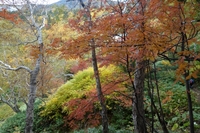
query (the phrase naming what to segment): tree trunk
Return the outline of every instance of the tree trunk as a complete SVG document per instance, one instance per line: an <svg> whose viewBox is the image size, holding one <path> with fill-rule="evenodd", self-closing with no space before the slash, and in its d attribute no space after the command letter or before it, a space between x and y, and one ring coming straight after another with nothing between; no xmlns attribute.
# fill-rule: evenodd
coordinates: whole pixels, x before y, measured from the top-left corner
<svg viewBox="0 0 200 133"><path fill-rule="evenodd" d="M159 117L158 118L161 125L164 133L169 133L169 132L167 128L165 120L163 111L161 102L159 89L158 84L157 73L156 69L157 71L156 67L155 62L153 64L154 68L155 72L154 70L154 74L156 85L157 94L158 100L158 104L160 109L159 113L161 114L157 116ZM152 97L153 99L153 94ZM154 107L156 107L155 105Z"/></svg>
<svg viewBox="0 0 200 133"><path fill-rule="evenodd" d="M136 72L134 76L134 82L135 90L133 96L133 109L132 107L133 115L134 132L135 133L145 133L147 132L145 120L144 103L143 104L144 98L144 87L145 71L145 61L136 61Z"/></svg>
<svg viewBox="0 0 200 133"><path fill-rule="evenodd" d="M144 103L144 90L145 72L145 65L146 61L145 61L142 56L141 58L136 59L136 67L135 65L136 71L134 75L134 86L133 103L133 109L132 107L133 115L134 133L147 133L145 118ZM139 4L136 5L136 14L140 14L141 16L145 16L144 13L146 9L145 9L149 0L143 0L145 1L140 0L135 2ZM143 22L136 26L139 30L140 28L143 35L143 43L145 46L146 42L145 29L145 21L141 21ZM138 50L137 53L138 55L143 53Z"/></svg>
<svg viewBox="0 0 200 133"><path fill-rule="evenodd" d="M109 132L108 127L107 109L106 108L104 94L103 96L102 89L100 79L98 67L97 62L96 55L96 51L94 42L93 41L92 48L92 61L94 73L95 78L96 82L96 86L98 98L101 106L102 107L102 111L101 113L102 119L103 133L107 133Z"/></svg>
<svg viewBox="0 0 200 133"><path fill-rule="evenodd" d="M186 89L188 101L189 116L190 124L190 133L194 133L194 121L193 116L192 103L190 90L189 81L187 78L189 75L189 70L185 70L184 76L185 80ZM188 46L189 42L188 44L188 40L185 30L185 23L181 23L181 29L182 27L181 36L182 41L181 46L181 51L185 52L183 51L188 50L189 52ZM188 58L190 57L186 55L182 56L187 60L188 60L188 65L190 62ZM181 10L181 5L179 5L179 6ZM182 22L186 22L184 21L186 20L182 21ZM189 69L189 66L188 67Z"/></svg>
<svg viewBox="0 0 200 133"><path fill-rule="evenodd" d="M40 68L40 61L42 57L42 55L40 55L36 63L35 69L30 73L30 90L28 98L27 108L26 113L26 118L25 133L33 133L33 128L34 112L34 104L36 96L37 84L37 76L39 72Z"/></svg>
<svg viewBox="0 0 200 133"><path fill-rule="evenodd" d="M189 83L189 80L185 80L186 81L185 85L186 83L186 89L188 101L189 114L190 126L190 133L194 133L194 124L193 113L192 104L191 95ZM186 77L190 74L186 73L185 75L185 79L186 79Z"/></svg>
<svg viewBox="0 0 200 133"><path fill-rule="evenodd" d="M43 47L42 30L45 25L45 18L44 16L43 21L41 25L38 25L35 20L33 13L34 11L31 4L30 0L27 0L27 2L30 12L30 19L33 26L35 26L35 27L37 31L37 35L39 48L39 53L38 58L36 62L35 69L30 72L30 90L28 98L27 108L26 113L26 120L25 133L33 133L33 129L34 111L34 104L36 96L37 86L37 76L39 73L41 60L43 59L43 55L44 51L43 52Z"/></svg>
<svg viewBox="0 0 200 133"><path fill-rule="evenodd" d="M93 39L90 40L90 45L92 49L92 62L94 73L95 78L96 82L96 86L98 98L99 101L102 109L101 115L102 119L103 133L107 133L109 132L108 125L107 109L106 108L104 94L103 96L102 89L100 79L99 73L97 60L96 55L96 53L95 40ZM82 7L86 9L86 13L87 19L89 22L89 27L88 25L89 32L91 31L93 24L92 25L92 20L90 11L89 7L90 8L92 0L88 2L87 7L82 0L79 0L79 4L80 3Z"/></svg>
<svg viewBox="0 0 200 133"><path fill-rule="evenodd" d="M191 95L189 81L187 78L189 75L189 70L185 70L185 75L184 73L185 80L185 82L187 95L188 100L187 98L188 104L189 114L190 128L190 133L194 133L194 122L193 113L192 104ZM188 41L187 37L185 33L181 32L182 36L182 45L181 50L184 51L185 49L186 41L188 44L187 40ZM183 57L186 58L188 60L189 60L188 57L188 56ZM189 63L191 61L188 61L188 65Z"/></svg>

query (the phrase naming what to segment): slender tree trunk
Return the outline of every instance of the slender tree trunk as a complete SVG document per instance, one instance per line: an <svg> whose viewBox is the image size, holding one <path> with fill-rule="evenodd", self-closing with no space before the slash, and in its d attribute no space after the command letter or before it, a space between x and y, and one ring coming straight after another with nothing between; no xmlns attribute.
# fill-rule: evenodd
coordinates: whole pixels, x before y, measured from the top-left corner
<svg viewBox="0 0 200 133"><path fill-rule="evenodd" d="M134 81L135 91L133 95L133 110L132 108L133 114L134 131L134 133L145 133L147 132L145 120L144 103L144 87L145 71L145 61L136 61L136 72L134 76Z"/></svg>
<svg viewBox="0 0 200 133"><path fill-rule="evenodd" d="M99 101L102 109L101 115L102 119L103 133L107 133L109 132L108 125L107 109L106 108L105 100L102 90L100 78L99 73L97 60L96 56L96 52L95 41L96 40L92 39L91 38L90 43L92 50L92 62L94 73L95 78L96 82L96 86L98 98ZM87 19L89 22L89 26L88 24L89 33L92 29L93 23L92 21L90 9L89 9L91 5L92 0L89 0L87 5L86 6L82 0L79 0L80 3L82 7L86 10Z"/></svg>
<svg viewBox="0 0 200 133"><path fill-rule="evenodd" d="M156 87L158 99L158 104L160 109L159 114L160 112L160 116L159 120L162 127L164 133L169 133L168 129L167 128L165 120L163 111L160 98L161 98L160 95L159 88L158 87L158 83L157 74L156 67L155 63L153 64L154 68L155 72L154 70L154 75L156 83Z"/></svg>
<svg viewBox="0 0 200 133"><path fill-rule="evenodd" d="M29 8L30 14L30 18L31 24L35 27L37 31L37 35L39 48L39 53L34 70L33 69L30 73L30 87L27 106L26 115L26 120L25 133L33 133L33 129L34 111L34 104L36 96L37 86L37 77L39 73L40 68L41 60L43 60L43 56L44 50L43 52L43 47L42 30L45 25L45 18L44 16L43 21L41 25L37 24L36 22L33 14L34 10L30 1L31 0L27 0L27 4Z"/></svg>
<svg viewBox="0 0 200 133"><path fill-rule="evenodd" d="M42 55L40 55L36 63L35 69L30 73L30 90L28 98L27 108L26 113L26 118L25 133L33 133L33 128L34 112L34 104L36 96L37 84L37 76L39 72L40 68L40 61L42 57Z"/></svg>
<svg viewBox="0 0 200 133"><path fill-rule="evenodd" d="M96 82L96 86L98 98L101 106L102 107L102 111L101 113L102 119L103 133L107 133L109 132L108 127L108 123L107 110L106 108L104 94L103 96L102 89L100 79L98 67L96 56L96 51L95 46L93 41L92 48L92 61L94 73L95 78Z"/></svg>
<svg viewBox="0 0 200 133"><path fill-rule="evenodd" d="M194 126L193 111L192 106L191 93L189 84L189 80L186 79L186 78L189 74L189 72L186 72L185 75L185 79L186 89L188 101L189 114L190 126L190 133L194 133Z"/></svg>
<svg viewBox="0 0 200 133"><path fill-rule="evenodd" d="M184 75L186 88L188 104L189 113L190 127L190 133L194 133L194 122L193 113L192 104L191 95L189 81L187 78L189 75L189 70L185 70L185 74ZM183 32L181 32L182 39L182 43L181 50L184 51L185 51L185 48L188 43L187 35ZM183 57L186 58L188 61L188 65L190 62L188 58L188 56ZM185 28L183 24L182 26Z"/></svg>

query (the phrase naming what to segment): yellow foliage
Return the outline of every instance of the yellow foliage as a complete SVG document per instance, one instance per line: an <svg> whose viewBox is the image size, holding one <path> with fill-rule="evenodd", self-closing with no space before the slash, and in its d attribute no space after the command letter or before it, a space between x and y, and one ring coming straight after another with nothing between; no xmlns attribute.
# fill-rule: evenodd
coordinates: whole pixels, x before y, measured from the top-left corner
<svg viewBox="0 0 200 133"><path fill-rule="evenodd" d="M68 12L68 19L72 19L74 17L74 13L72 12Z"/></svg>
<svg viewBox="0 0 200 133"><path fill-rule="evenodd" d="M162 60L161 63L162 64L166 66L171 66L170 62L166 60Z"/></svg>
<svg viewBox="0 0 200 133"><path fill-rule="evenodd" d="M78 37L78 33L67 25L61 21L62 22L58 22L52 26L50 26L52 27L44 32L48 35L49 40L50 39L55 38L61 38L62 41L66 41L72 38L74 38Z"/></svg>
<svg viewBox="0 0 200 133"><path fill-rule="evenodd" d="M67 107L65 107L62 105L73 99L85 97L87 92L95 88L95 81L92 67L90 67L82 71L80 71L75 75L73 79L69 81L65 84L60 87L55 94L48 98L50 99L46 102L45 109L42 113L42 115L47 116L51 116L51 118L55 118L60 116L62 112L63 113L69 113ZM117 73L118 69L113 65L111 65L107 67L103 67L99 69L100 71L100 75L102 84L106 84L107 83L112 79L113 75L113 73Z"/></svg>
<svg viewBox="0 0 200 133"><path fill-rule="evenodd" d="M98 18L103 16L105 13L105 11L103 10L99 10L101 11L93 9L91 12L92 19L94 20Z"/></svg>

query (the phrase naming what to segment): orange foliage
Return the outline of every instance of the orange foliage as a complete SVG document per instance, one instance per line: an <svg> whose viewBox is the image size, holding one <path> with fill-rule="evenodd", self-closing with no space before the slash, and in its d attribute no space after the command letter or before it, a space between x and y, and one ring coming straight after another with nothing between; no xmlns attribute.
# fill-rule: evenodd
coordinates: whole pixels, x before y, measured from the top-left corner
<svg viewBox="0 0 200 133"><path fill-rule="evenodd" d="M97 51L98 59L102 65L106 65L110 63L121 63L119 64L127 63L127 60L131 61L140 60L147 60L154 61L159 56L168 56L168 52L176 53L177 55L194 57L196 59L197 55L194 55L194 51L189 51L185 49L184 51L177 51L177 47L181 45L181 32L186 33L190 41L198 41L193 39L192 34L195 29L196 28L200 27L198 23L192 23L196 12L195 10L199 5L195 6L188 2L186 3L182 3L176 0L166 0L168 1L153 0L146 2L142 0L137 2L141 3L137 5L134 4L135 0L130 0L125 2L119 2L118 4L110 6L110 5L97 9L94 9L98 12L103 12L101 17L99 16L92 20L92 27L88 26L89 21L85 21L85 11L78 12L76 18L69 20L69 26L74 30L78 31L79 35L76 39L71 39L65 42L61 42L61 39L54 39L52 46L52 53L56 50L60 51L62 57L67 59L80 57L84 58L84 55L89 53L91 50L91 46L90 44L91 40L94 40ZM144 6L145 8L138 9L138 6ZM127 7L128 11L123 11L123 8ZM193 43L189 43L187 47L188 47ZM139 9L138 13L135 12ZM59 45L60 42L63 45ZM91 7L91 12L93 10ZM184 10L189 9L191 10Z"/></svg>
<svg viewBox="0 0 200 133"><path fill-rule="evenodd" d="M29 48L30 46L30 56L32 56L34 58L38 58L38 56L40 52L39 47L34 45L30 45Z"/></svg>
<svg viewBox="0 0 200 133"><path fill-rule="evenodd" d="M105 61L106 64L111 61L114 62L122 62L127 55L129 55L129 58L133 60L138 59L150 59L154 60L158 54L164 51L172 45L172 43L169 43L169 38L167 34L170 33L170 29L162 26L158 27L157 25L164 25L164 22L161 21L159 17L163 17L163 12L165 9L162 2L158 1L159 0L150 1L148 6L148 10L144 10L144 14L135 14L136 7L133 7L129 13L124 13L121 11L120 6L124 7L123 3L118 3L122 5L119 5L107 7L107 11L110 12L99 19L96 19L92 24L92 29L89 30L87 24L88 22L83 23L81 18L82 12L80 14L79 19L73 20L70 21L70 25L77 30L82 33L76 40L72 40L66 43L61 47L62 56L80 56L84 53L88 53L91 49L90 44L91 39L95 40L96 46L98 50L98 54L101 61ZM127 4L131 6L133 1L129 1ZM142 25L143 31L139 26L137 29L136 25ZM138 49L140 52L140 54L137 53Z"/></svg>
<svg viewBox="0 0 200 133"><path fill-rule="evenodd" d="M173 96L173 92L172 91L168 91L166 92L166 96L162 101L163 105L164 104L170 101L172 96Z"/></svg>
<svg viewBox="0 0 200 133"><path fill-rule="evenodd" d="M16 23L20 22L20 19L19 19L17 14L7 12L6 9L2 9L4 10L0 11L0 19L2 19L2 18L13 22Z"/></svg>

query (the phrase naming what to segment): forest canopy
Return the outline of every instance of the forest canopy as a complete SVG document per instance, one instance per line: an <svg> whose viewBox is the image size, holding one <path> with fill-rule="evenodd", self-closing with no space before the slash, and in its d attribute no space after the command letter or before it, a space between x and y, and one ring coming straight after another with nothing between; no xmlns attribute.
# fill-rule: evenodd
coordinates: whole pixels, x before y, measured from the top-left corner
<svg viewBox="0 0 200 133"><path fill-rule="evenodd" d="M64 2L60 1L52 5L38 4L34 4L29 0L23 0L23 4L9 4L2 3L0 13L0 50L1 54L0 59L0 105L3 110L10 110L10 116L4 111L0 116L0 132L23 132L28 133L37 132L101 132L105 133L112 132L121 132L125 133L133 132L137 133L160 132L166 133L173 132L189 132L194 133L200 131L200 91L199 84L200 80L199 75L200 63L200 37L199 33L200 29L200 4L198 0L167 0L163 1L157 0L128 0L124 1L118 0L68 0ZM74 8L68 8L75 4Z"/></svg>

